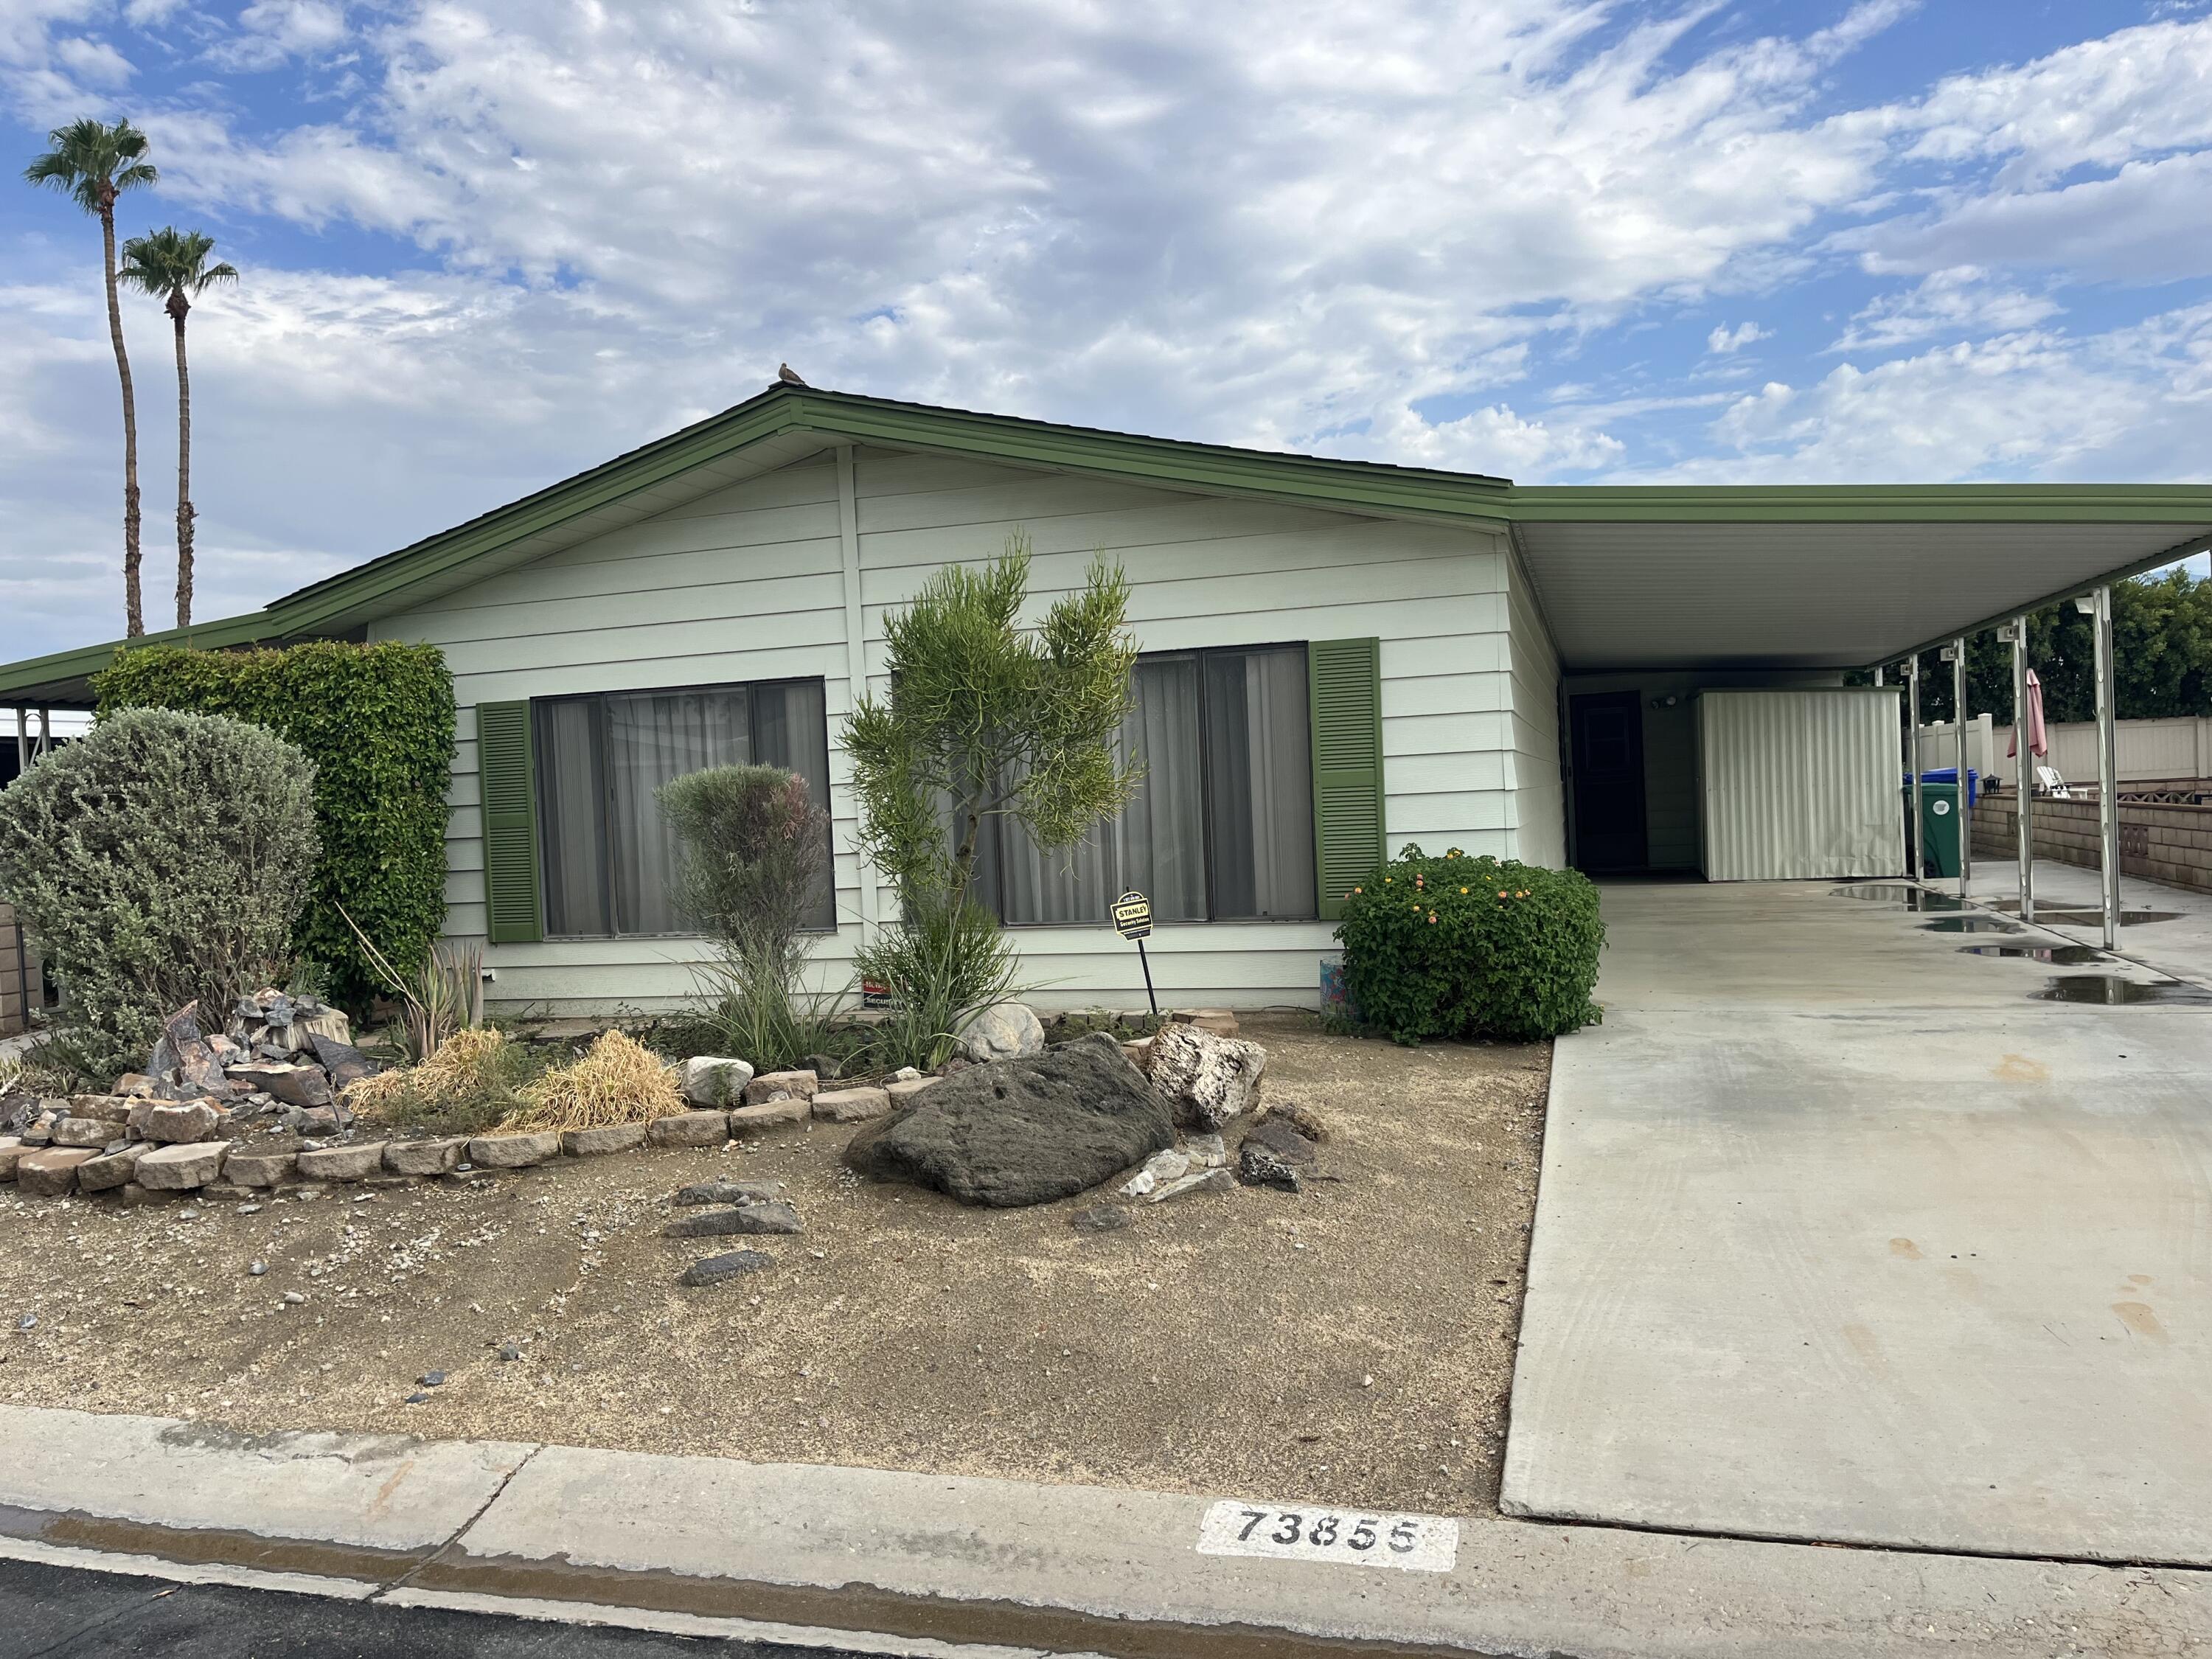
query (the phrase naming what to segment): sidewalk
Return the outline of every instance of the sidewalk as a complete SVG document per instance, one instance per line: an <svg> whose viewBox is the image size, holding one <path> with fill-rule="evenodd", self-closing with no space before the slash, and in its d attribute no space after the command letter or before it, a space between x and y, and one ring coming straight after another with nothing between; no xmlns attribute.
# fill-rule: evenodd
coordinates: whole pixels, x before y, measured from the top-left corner
<svg viewBox="0 0 2212 1659"><path fill-rule="evenodd" d="M1756 1542L1495 1519L1462 1519L1449 1570L1428 1571L1198 1553L1205 1498L820 1467L753 1464L543 1445L295 1433L248 1437L198 1424L15 1407L0 1427L0 1556L239 1582L407 1606L441 1606L902 1653L1082 1652L1151 1659L1377 1651L1536 1656L1879 1655L2183 1652L2212 1644L2212 1573Z"/></svg>

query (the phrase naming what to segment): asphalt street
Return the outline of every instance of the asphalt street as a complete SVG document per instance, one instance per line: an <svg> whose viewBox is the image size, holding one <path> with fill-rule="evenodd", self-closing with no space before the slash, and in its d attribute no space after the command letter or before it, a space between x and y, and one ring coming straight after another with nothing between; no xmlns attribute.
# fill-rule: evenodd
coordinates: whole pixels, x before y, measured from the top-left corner
<svg viewBox="0 0 2212 1659"><path fill-rule="evenodd" d="M131 1656L132 1659L862 1659L847 1650L658 1634L486 1614L348 1601L309 1595L204 1585L0 1559L0 1659L78 1659L82 1656Z"/></svg>

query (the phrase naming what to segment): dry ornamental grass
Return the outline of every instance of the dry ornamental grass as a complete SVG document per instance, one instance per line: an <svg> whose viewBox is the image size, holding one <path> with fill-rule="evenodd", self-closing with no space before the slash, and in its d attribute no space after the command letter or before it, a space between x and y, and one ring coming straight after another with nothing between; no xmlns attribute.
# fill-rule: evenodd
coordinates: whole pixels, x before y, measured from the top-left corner
<svg viewBox="0 0 2212 1659"><path fill-rule="evenodd" d="M477 1101L491 1091L507 1044L504 1033L494 1029L465 1028L452 1033L428 1060L410 1067L395 1067L353 1083L345 1092L345 1103L358 1115L375 1121L395 1121L440 1113Z"/></svg>
<svg viewBox="0 0 2212 1659"><path fill-rule="evenodd" d="M551 1070L520 1091L520 1104L503 1120L502 1127L511 1130L570 1130L647 1121L682 1112L685 1108L672 1075L659 1057L617 1030L604 1032L580 1060Z"/></svg>

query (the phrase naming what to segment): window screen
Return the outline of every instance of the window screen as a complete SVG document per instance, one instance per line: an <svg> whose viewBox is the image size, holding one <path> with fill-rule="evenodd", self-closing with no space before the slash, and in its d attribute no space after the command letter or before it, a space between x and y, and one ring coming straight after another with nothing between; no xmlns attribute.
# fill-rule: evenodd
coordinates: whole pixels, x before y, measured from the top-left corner
<svg viewBox="0 0 2212 1659"><path fill-rule="evenodd" d="M679 933L692 931L668 896L680 848L654 798L659 786L688 773L718 765L757 763L781 766L805 778L816 805L828 810L828 741L823 683L817 679L547 700L533 704L538 761L540 817L548 933L573 936ZM826 868L811 924L826 930L835 926L834 892Z"/></svg>

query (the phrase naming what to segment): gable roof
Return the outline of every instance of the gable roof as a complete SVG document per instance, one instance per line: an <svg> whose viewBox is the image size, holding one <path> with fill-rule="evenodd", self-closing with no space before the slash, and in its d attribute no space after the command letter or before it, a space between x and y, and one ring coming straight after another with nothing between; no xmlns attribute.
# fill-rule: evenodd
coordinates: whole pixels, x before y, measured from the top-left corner
<svg viewBox="0 0 2212 1659"><path fill-rule="evenodd" d="M746 402L458 526L283 596L259 611L145 635L142 641L217 648L339 635L573 544L845 442L976 458L1214 495L1261 499L1358 514L1510 528L1543 595L1551 545L1602 539L1632 558L1644 532L1661 526L2099 526L2092 571L2148 568L2195 550L2212 532L2212 487L2200 485L1635 486L1516 487L1503 477L1176 441L778 384ZM89 701L86 677L112 662L118 641L0 665L0 702L81 706Z"/></svg>

